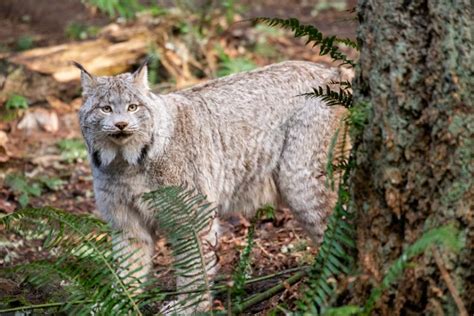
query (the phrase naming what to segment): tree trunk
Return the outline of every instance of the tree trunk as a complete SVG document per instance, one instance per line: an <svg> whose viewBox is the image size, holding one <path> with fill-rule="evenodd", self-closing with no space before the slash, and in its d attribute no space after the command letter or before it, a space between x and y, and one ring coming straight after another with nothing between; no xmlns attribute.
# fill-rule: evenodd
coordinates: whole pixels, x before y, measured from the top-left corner
<svg viewBox="0 0 474 316"><path fill-rule="evenodd" d="M351 192L357 217L357 244L362 282L356 282L352 294L356 303L363 304L373 284L379 284L388 268L407 246L413 243L428 229L452 223L458 228L465 241L463 250L456 254L440 251L442 266L449 272L442 275L431 250L415 260L415 264L409 267L395 286L386 291L376 306L376 315L460 314L459 305L453 298L453 292L458 291L470 316L474 314L474 213L473 209L474 193L473 187L474 117L472 92L474 87L473 52L471 33L472 21L469 1L415 0L360 0L358 6L360 24L358 36L362 44L360 62L356 76L355 103L363 102L369 105L370 111L368 123L362 134L355 139L356 167L352 175ZM447 273L455 289L448 289L446 278Z"/></svg>

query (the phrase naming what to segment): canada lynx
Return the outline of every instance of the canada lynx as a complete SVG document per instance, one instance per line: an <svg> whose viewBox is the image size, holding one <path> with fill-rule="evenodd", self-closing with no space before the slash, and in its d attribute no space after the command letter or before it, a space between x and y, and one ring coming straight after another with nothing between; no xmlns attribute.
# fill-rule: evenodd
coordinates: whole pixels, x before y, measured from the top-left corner
<svg viewBox="0 0 474 316"><path fill-rule="evenodd" d="M341 80L342 72L338 69L303 61L289 61L210 81L185 90L163 95L155 95L150 90L147 81L147 68L144 63L134 74L127 73L111 77L93 77L80 64L84 103L79 113L81 129L86 142L92 167L95 196L98 210L111 225L123 231L121 242L135 252L132 257L142 269L137 277L141 278L148 273L153 252L154 221L151 212L141 198L143 194L160 186L186 184L197 189L222 212L238 211L250 214L266 203L282 203L288 206L308 234L317 243L321 241L326 219L334 204L336 194L326 187L325 168L329 143L344 109L326 106L322 101L301 96L312 88L329 84L331 80ZM218 237L217 223L206 238L213 245Z"/></svg>

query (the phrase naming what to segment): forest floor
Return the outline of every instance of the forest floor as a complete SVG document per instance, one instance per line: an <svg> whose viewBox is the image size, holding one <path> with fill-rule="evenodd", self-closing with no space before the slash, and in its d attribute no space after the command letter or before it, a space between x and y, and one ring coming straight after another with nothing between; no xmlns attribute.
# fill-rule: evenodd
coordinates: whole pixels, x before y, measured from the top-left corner
<svg viewBox="0 0 474 316"><path fill-rule="evenodd" d="M118 23L95 11L87 8L78 0L58 1L56 10L50 10L50 1L21 1L4 1L0 6L0 67L0 105L0 214L8 214L25 205L36 207L49 206L75 213L95 213L91 173L78 125L77 111L81 103L78 75L67 82L50 79L66 67L67 56L60 55L51 60L41 51L36 58L24 58L25 54L39 48L48 48L62 45L79 50L78 44L107 37L106 29L120 35L131 29L138 29L142 26L155 32L158 28L166 34L156 40L154 45L147 44L133 52L120 68L131 70L147 55L159 56L151 71L155 81L155 91L165 92L207 80L216 74L223 75L283 60L298 59L330 63L330 59L305 46L303 40L295 40L291 33L260 26L256 27L248 22L226 24L225 18L221 16L206 24L205 36L213 39L202 46L185 24L175 25L182 13L163 14L153 18L161 21L150 23L150 17L142 17L135 21ZM253 277L311 264L317 249L311 246L288 210L278 209L274 220L264 219L257 223L251 271ZM341 7L324 6L318 1L288 1L265 0L256 5L249 1L241 1L246 7L239 15L232 16L236 21L258 16L298 17L303 22L313 24L326 34L336 34L341 37L355 38L354 14L348 10L354 7L354 0ZM247 233L250 226L249 220L236 215L223 222L224 233L218 247L223 275L231 275L239 256L239 251L245 246ZM4 227L0 227L0 268L41 258L47 255L39 242L24 240L21 236L6 232ZM154 260L156 273L167 289L174 287L168 268L172 260L164 239L156 242L157 253ZM293 300L297 294L297 283L273 298L249 310L248 314L265 314L280 302ZM184 54L169 54L162 50L170 45L192 47L196 43L201 52L196 54L191 47ZM0 276L0 293L18 293L20 285L3 282ZM274 279L257 285L248 290L257 293L282 279ZM37 67L47 67L60 62L64 67L37 71ZM99 68L105 74L114 74L118 68ZM28 298L33 302L41 301L41 294ZM217 309L222 302L217 298L215 302ZM134 40L136 32L126 38ZM12 101L14 94L20 97Z"/></svg>

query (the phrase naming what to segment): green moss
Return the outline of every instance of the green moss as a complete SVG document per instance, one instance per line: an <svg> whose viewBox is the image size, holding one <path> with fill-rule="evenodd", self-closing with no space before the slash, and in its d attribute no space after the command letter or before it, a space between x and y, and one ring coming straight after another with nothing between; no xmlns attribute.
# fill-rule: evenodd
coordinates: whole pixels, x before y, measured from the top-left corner
<svg viewBox="0 0 474 316"><path fill-rule="evenodd" d="M454 115L452 118L451 122L448 127L448 131L455 137L456 137L465 131L472 133L474 132L474 116L467 116Z"/></svg>

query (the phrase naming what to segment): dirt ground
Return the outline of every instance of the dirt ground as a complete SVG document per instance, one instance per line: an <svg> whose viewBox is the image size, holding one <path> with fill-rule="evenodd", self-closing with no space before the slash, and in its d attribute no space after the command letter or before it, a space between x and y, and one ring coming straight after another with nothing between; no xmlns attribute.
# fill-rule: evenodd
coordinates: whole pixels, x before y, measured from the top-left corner
<svg viewBox="0 0 474 316"><path fill-rule="evenodd" d="M76 213L95 213L91 174L78 126L77 111L80 106L80 89L78 80L62 85L51 84L51 76L26 69L26 80L48 82L44 85L34 83L35 90L30 92L28 108L13 111L7 110L7 102L0 103L0 214L9 214L24 205L36 207L48 205ZM19 53L22 38L33 41L32 48L45 47L74 42L65 32L71 22L101 28L112 22L107 16L85 6L78 0L55 1L51 10L51 1L41 0L3 0L0 5L0 88L5 88L4 83L17 68L24 69L20 66L9 62L9 58ZM252 276L265 275L286 269L310 264L317 250L313 248L287 210L277 210L276 219L260 221L257 226L255 244L252 253ZM336 34L341 37L355 38L354 14L348 11L356 5L354 0L348 1L344 8L335 8L318 1L301 0L284 2L272 0L256 1L239 1L245 8L237 20L261 16L298 17L302 22L314 24L327 34ZM305 46L303 41L294 40L290 33L280 33L269 41L277 53L261 55L246 46L245 41L255 41L251 23L244 23L238 26L239 32L222 32L220 43L225 43L228 55L245 51L246 56L257 66L284 59L303 59L327 62L319 57L316 52ZM235 215L223 222L224 232L218 250L224 275L230 275L238 259L238 251L244 247L250 221ZM0 226L0 265L5 267L39 258L45 255L39 243L24 241L17 235L6 233ZM157 254L155 260L156 275L163 280L163 288L173 288L173 283L168 269L171 259L164 240L159 240L156 245ZM278 303L295 299L297 285L289 287L270 300L251 309L248 314L265 314ZM162 75L169 81L159 82L158 87L167 85L168 89L174 89L172 75ZM257 292L269 287L269 283L261 283L250 290ZM36 118L36 125L28 125L27 115ZM130 68L140 61L130 61ZM321 8L316 15L315 7ZM223 303L217 299L216 306ZM44 98L34 97L45 94ZM198 80L207 80L201 76Z"/></svg>

